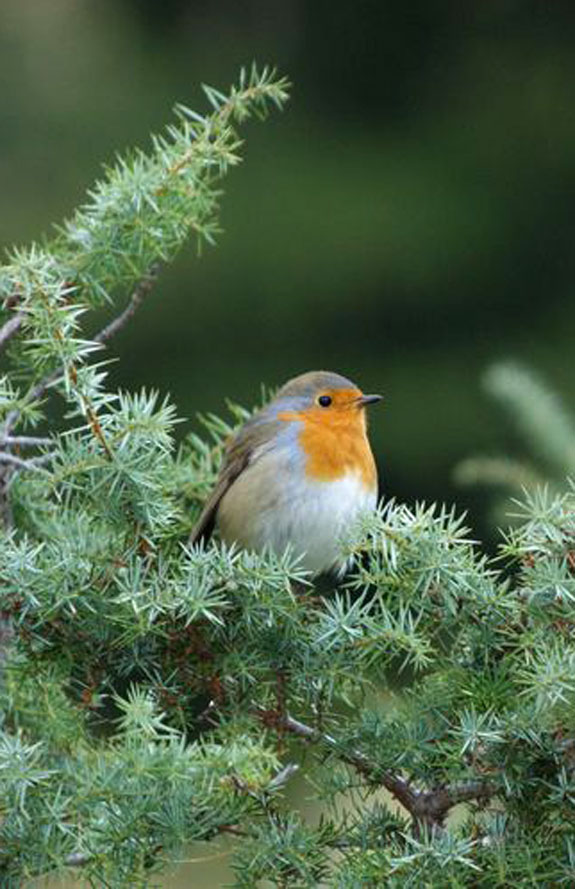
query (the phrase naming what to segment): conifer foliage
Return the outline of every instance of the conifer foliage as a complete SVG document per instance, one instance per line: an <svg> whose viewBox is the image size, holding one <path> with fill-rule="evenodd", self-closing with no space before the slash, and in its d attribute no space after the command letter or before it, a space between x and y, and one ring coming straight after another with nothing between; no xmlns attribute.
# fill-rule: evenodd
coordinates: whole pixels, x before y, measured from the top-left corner
<svg viewBox="0 0 575 889"><path fill-rule="evenodd" d="M160 263L170 262L191 232L210 242L217 231L218 183L239 157L238 123L286 100L287 84L269 71L253 70L226 94L206 89L211 110L203 116L179 105L176 122L144 152L121 158L52 241L14 252L0 269L5 367L0 390L1 555L0 598L3 620L0 750L0 886L22 886L33 876L77 867L93 887L152 887L159 869L193 839L216 843L226 833L235 836L233 864L237 889L265 884L282 887L443 887L575 886L575 489L551 496L540 488L516 507L521 520L503 539L499 559L488 561L452 510L388 502L341 544L354 565L345 582L316 588L288 552L282 558L235 551L215 541L190 549L183 543L217 471L225 438L246 413L233 407L230 422L204 417L205 434L188 436L178 450L174 444L175 407L157 393L110 392L101 348L148 297L152 298ZM327 810L320 824L309 824L286 799L285 788L298 768L305 770ZM83 333L86 312L129 294L125 309L94 338Z"/></svg>
<svg viewBox="0 0 575 889"><path fill-rule="evenodd" d="M482 382L485 393L503 408L515 429L526 457L518 457L476 455L461 461L454 471L455 480L460 484L489 486L495 490L520 494L523 489L534 489L545 484L558 493L564 486L565 478L575 475L575 419L568 407L533 370L513 362L503 362L489 366L483 376Z"/></svg>

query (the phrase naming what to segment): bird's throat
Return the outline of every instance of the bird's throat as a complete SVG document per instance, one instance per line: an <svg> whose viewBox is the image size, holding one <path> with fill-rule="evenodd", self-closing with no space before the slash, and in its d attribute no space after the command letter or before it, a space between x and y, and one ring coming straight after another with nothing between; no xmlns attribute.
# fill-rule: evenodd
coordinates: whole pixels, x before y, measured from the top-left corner
<svg viewBox="0 0 575 889"><path fill-rule="evenodd" d="M305 475L319 482L328 482L340 479L351 473L359 475L367 491L377 487L377 474L374 460L367 436L365 417L363 409L332 414L327 422L327 417L314 415L304 412L287 412L279 415L279 419L299 422L301 427L298 433L298 441L305 455Z"/></svg>

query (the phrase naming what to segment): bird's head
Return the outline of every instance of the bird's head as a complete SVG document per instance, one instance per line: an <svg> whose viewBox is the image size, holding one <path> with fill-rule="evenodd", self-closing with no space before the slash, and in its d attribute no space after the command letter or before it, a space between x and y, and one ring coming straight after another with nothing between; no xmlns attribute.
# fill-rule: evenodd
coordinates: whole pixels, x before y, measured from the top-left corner
<svg viewBox="0 0 575 889"><path fill-rule="evenodd" d="M280 389L272 403L277 412L278 419L287 420L304 420L322 425L341 427L349 424L353 426L365 424L365 407L381 400L382 396L374 394L366 395L350 380L336 373L325 371L312 371L293 378Z"/></svg>

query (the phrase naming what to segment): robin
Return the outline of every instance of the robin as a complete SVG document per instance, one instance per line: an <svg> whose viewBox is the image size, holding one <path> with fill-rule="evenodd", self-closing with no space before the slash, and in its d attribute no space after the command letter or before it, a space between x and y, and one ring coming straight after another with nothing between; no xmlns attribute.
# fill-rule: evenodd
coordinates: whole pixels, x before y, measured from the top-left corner
<svg viewBox="0 0 575 889"><path fill-rule="evenodd" d="M293 378L281 388L271 402L249 419L227 445L223 464L215 486L190 537L191 544L208 535L216 524L223 540L257 552L269 549L282 556L288 546L301 560L302 565L315 575L332 570L342 573L346 566L339 550L340 538L350 523L359 513L376 509L378 483L376 466L367 436L366 406L381 400L381 395L366 395L352 382L339 374L315 370Z"/></svg>

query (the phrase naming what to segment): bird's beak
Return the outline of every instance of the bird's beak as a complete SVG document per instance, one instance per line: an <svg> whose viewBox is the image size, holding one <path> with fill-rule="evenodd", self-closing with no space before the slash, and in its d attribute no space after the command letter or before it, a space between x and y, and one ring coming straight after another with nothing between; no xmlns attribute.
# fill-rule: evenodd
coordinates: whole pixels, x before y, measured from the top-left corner
<svg viewBox="0 0 575 889"><path fill-rule="evenodd" d="M378 394L372 394L368 395L362 395L358 400L358 404L363 407L368 405L373 404L382 400L383 396Z"/></svg>

